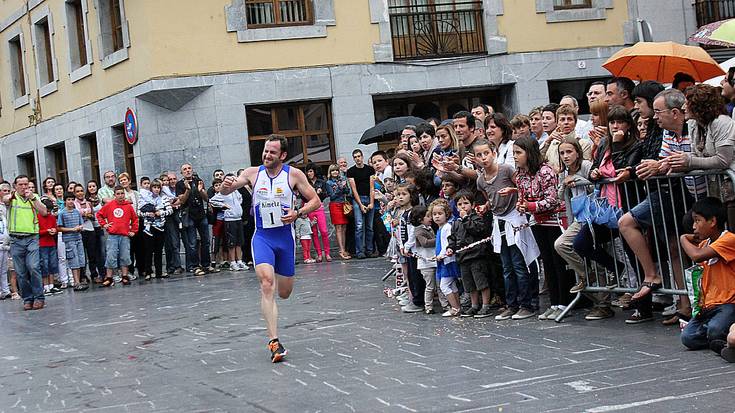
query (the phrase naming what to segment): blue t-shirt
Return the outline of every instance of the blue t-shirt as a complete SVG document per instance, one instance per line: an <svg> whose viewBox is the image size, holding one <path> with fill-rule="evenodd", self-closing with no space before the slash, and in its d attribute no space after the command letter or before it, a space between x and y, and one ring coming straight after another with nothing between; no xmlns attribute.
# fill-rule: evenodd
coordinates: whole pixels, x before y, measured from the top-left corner
<svg viewBox="0 0 735 413"><path fill-rule="evenodd" d="M69 228L73 228L77 226L82 225L83 219L79 211L75 209L71 210L64 208L59 213L57 220L57 225L60 227ZM80 232L64 232L62 235L62 239L64 242L75 241L80 241L82 238Z"/></svg>

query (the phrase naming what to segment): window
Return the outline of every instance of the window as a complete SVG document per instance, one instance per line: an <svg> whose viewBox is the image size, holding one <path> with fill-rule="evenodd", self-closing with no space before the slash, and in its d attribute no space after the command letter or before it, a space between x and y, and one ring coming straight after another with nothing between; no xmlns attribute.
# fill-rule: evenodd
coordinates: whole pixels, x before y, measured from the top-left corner
<svg viewBox="0 0 735 413"><path fill-rule="evenodd" d="M599 77L595 78L590 78L571 80L564 80L548 81L547 84L549 96L549 100L552 102L559 102L564 96L569 95L574 97L578 100L579 108L578 115L584 115L589 114L589 104L587 100L586 94L591 84L596 81L605 81L609 80L609 77Z"/></svg>
<svg viewBox="0 0 735 413"><path fill-rule="evenodd" d="M554 10L562 10L580 8L592 8L592 0L554 0Z"/></svg>
<svg viewBox="0 0 735 413"><path fill-rule="evenodd" d="M53 25L51 15L49 14L48 7L45 7L33 16L32 37L36 59L36 74L41 96L45 96L56 90L55 82L57 79L56 72L55 55L53 47Z"/></svg>
<svg viewBox="0 0 735 413"><path fill-rule="evenodd" d="M127 49L130 45L129 36L125 15L124 0L96 0L98 18L100 33L100 45L103 68L107 68L128 58Z"/></svg>
<svg viewBox="0 0 735 413"><path fill-rule="evenodd" d="M24 51L22 39L22 34L18 34L17 36L9 40L9 50L10 60L11 76L13 87L13 91L15 99L28 95L27 82L24 63Z"/></svg>
<svg viewBox="0 0 735 413"><path fill-rule="evenodd" d="M388 7L394 58L399 59L444 57L471 54L482 54L486 52L484 41L483 12L482 1L474 0L388 0Z"/></svg>
<svg viewBox="0 0 735 413"><path fill-rule="evenodd" d="M332 130L331 109L329 102L310 102L306 103L274 106L255 106L246 108L246 113L249 135L250 156L252 164L260 164L263 149L268 135L275 133L286 136L288 143L288 157L284 163L300 166L310 162L324 165L333 163L335 159L334 152L334 143Z"/></svg>
<svg viewBox="0 0 735 413"><path fill-rule="evenodd" d="M245 2L247 25L252 28L272 26L305 25L312 24L311 0L246 0Z"/></svg>
<svg viewBox="0 0 735 413"><path fill-rule="evenodd" d="M98 150L96 138L96 134L92 132L92 134L81 137L81 154L83 169L85 180L94 180L100 185L100 174Z"/></svg>
<svg viewBox="0 0 735 413"><path fill-rule="evenodd" d="M17 157L18 161L19 173L28 176L30 182L34 182L34 183L38 189L35 156L34 152L30 152L25 154L20 155Z"/></svg>
<svg viewBox="0 0 735 413"><path fill-rule="evenodd" d="M68 172L66 156L65 146L63 143L58 145L52 146L47 148L47 158L53 166L54 174L56 181L64 184L68 183Z"/></svg>
<svg viewBox="0 0 735 413"><path fill-rule="evenodd" d="M65 6L66 14L67 37L69 42L69 60L71 81L74 82L91 74L90 64L92 59L87 24L87 0L66 0Z"/></svg>

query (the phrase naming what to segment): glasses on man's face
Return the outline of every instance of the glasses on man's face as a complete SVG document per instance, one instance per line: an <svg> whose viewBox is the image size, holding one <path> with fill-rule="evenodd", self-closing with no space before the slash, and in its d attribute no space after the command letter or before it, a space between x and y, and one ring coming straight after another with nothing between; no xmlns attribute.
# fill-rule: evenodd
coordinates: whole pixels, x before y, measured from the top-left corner
<svg viewBox="0 0 735 413"><path fill-rule="evenodd" d="M665 112L669 112L673 110L671 109L654 109L653 112L658 115Z"/></svg>

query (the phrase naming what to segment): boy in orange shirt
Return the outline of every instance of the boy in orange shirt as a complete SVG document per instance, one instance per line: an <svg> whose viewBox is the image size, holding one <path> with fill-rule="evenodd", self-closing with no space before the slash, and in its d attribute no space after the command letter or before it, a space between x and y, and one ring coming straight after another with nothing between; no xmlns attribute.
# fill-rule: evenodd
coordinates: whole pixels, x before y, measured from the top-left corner
<svg viewBox="0 0 735 413"><path fill-rule="evenodd" d="M700 310L699 314L691 320L681 333L681 341L690 351L709 348L724 357L723 351L727 348L726 338L731 325L735 322L735 234L725 230L727 214L726 209L718 198L706 197L696 202L692 207L694 223L694 234L681 235L681 245L686 254L695 262L701 264L703 268L699 300Z"/></svg>

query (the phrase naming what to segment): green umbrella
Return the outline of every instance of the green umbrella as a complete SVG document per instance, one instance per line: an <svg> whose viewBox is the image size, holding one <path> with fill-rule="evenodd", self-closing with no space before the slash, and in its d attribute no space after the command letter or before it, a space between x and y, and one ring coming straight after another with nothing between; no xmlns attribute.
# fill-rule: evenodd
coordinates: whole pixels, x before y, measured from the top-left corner
<svg viewBox="0 0 735 413"><path fill-rule="evenodd" d="M710 23L699 28L696 33L689 37L690 41L705 45L729 47L735 47L735 19L727 19Z"/></svg>

